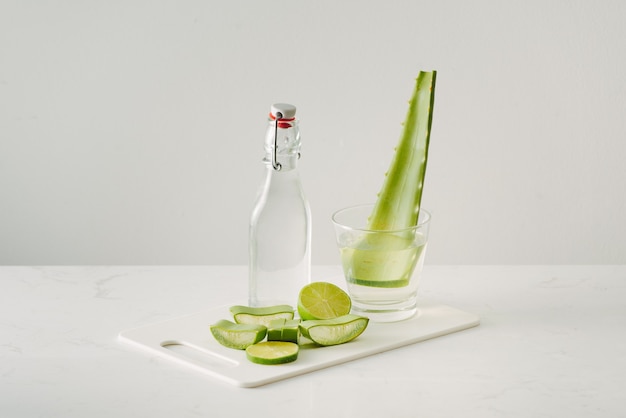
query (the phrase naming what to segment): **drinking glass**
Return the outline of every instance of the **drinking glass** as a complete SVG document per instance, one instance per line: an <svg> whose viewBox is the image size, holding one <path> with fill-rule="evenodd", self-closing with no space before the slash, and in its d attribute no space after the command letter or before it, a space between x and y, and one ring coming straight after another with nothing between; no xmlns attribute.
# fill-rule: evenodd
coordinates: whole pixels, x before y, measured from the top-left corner
<svg viewBox="0 0 626 418"><path fill-rule="evenodd" d="M418 285L424 262L431 216L425 209L420 210L417 225L397 230L372 230L367 227L367 221L373 209L373 204L348 207L335 212L332 217L348 292L352 300L352 312L368 317L375 322L394 322L410 318L417 313L417 295Z"/></svg>

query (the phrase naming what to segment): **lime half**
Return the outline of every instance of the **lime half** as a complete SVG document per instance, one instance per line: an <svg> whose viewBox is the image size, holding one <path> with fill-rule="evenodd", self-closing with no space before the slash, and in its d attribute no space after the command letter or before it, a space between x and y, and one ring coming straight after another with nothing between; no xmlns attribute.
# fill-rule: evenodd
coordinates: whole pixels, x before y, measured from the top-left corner
<svg viewBox="0 0 626 418"><path fill-rule="evenodd" d="M351 308L351 300L347 293L337 286L331 283L325 282L313 282L303 287L299 293L297 309L300 316L303 320L331 319L348 314Z"/></svg>
<svg viewBox="0 0 626 418"><path fill-rule="evenodd" d="M325 346L336 345L345 343L351 341L361 335L366 328L369 322L369 318L351 314L348 314L337 318L325 320L310 320L301 322L300 328L303 335L312 341L320 345Z"/></svg>
<svg viewBox="0 0 626 418"><path fill-rule="evenodd" d="M272 320L279 319L293 319L294 315L294 308L289 305L279 305L263 307L253 307L238 305L230 307L230 311L233 315L235 322L242 324L259 324L267 327Z"/></svg>
<svg viewBox="0 0 626 418"><path fill-rule="evenodd" d="M282 364L292 362L297 359L299 351L299 346L296 344L291 342L275 341L267 341L251 345L246 348L246 355L249 360L255 363L266 365Z"/></svg>
<svg viewBox="0 0 626 418"><path fill-rule="evenodd" d="M220 344L230 348L243 350L249 346L258 342L264 339L267 332L267 328L261 325L245 324L237 324L227 320L221 320L210 326L211 333Z"/></svg>

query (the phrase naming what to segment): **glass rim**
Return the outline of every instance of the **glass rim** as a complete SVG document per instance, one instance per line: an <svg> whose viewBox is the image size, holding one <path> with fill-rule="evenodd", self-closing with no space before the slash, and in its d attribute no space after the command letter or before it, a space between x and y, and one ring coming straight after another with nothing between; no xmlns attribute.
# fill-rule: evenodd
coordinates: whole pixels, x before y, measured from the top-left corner
<svg viewBox="0 0 626 418"><path fill-rule="evenodd" d="M399 233L409 231L411 231L422 228L430 222L431 216L430 212L426 209L420 208L419 212L420 216L425 213L425 218L419 222L418 218L418 224L410 227L395 229L370 229L365 226L361 227L355 227L339 222L336 217L349 210L368 208L374 209L375 204L361 204L345 207L335 211L331 216L331 220L335 226L355 231L385 233Z"/></svg>

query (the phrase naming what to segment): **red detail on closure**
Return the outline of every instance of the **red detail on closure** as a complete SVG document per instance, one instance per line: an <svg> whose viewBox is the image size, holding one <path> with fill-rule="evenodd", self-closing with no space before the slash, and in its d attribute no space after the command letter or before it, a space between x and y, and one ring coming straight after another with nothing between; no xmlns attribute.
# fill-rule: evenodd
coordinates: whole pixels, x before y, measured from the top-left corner
<svg viewBox="0 0 626 418"><path fill-rule="evenodd" d="M278 127L281 128L288 128L292 127L292 124L288 122L295 120L295 116L294 118L282 118L278 120ZM271 113L270 112L269 116L271 120L276 120L276 117Z"/></svg>

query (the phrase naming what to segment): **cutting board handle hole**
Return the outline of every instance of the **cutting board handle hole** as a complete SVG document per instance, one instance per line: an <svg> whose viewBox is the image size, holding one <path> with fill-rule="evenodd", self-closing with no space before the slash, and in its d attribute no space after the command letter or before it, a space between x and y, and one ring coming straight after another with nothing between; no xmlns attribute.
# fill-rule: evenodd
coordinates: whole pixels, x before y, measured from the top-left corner
<svg viewBox="0 0 626 418"><path fill-rule="evenodd" d="M162 347L169 350L175 355L185 360L201 366L222 367L236 367L239 363L229 358L220 356L195 345L182 341L175 341L169 340L161 343Z"/></svg>

